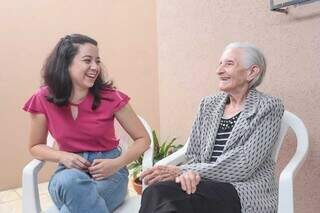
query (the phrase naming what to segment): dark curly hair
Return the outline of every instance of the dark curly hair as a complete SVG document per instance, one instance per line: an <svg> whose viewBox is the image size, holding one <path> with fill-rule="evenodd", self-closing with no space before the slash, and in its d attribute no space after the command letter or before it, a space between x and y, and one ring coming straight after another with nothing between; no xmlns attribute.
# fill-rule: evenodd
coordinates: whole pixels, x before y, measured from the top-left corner
<svg viewBox="0 0 320 213"><path fill-rule="evenodd" d="M49 90L49 95L47 96L47 100L59 106L64 106L68 105L68 101L71 94L72 88L72 82L69 73L69 67L78 51L79 45L87 43L97 46L99 44L95 40L87 36L79 34L72 34L60 39L60 40L49 55L44 64L42 69L43 75L44 85L48 86ZM101 99L100 94L100 90L108 88L113 88L113 81L105 81L101 73L100 73L95 82L93 86L89 88L89 92L93 95L94 99L93 98L92 109L94 110L100 105Z"/></svg>

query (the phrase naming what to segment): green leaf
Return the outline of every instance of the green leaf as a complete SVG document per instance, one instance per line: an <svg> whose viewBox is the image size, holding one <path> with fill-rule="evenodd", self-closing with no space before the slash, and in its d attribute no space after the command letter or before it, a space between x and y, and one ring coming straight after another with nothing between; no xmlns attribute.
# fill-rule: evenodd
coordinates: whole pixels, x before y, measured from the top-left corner
<svg viewBox="0 0 320 213"><path fill-rule="evenodd" d="M158 153L159 151L159 143L155 130L154 131L153 129L152 134L154 145L154 153Z"/></svg>
<svg viewBox="0 0 320 213"><path fill-rule="evenodd" d="M141 173L142 169L142 165L141 165L137 167L135 167L132 171L131 169L132 175L134 178L138 177L138 174Z"/></svg>
<svg viewBox="0 0 320 213"><path fill-rule="evenodd" d="M167 157L169 154L169 153L174 147L173 143L175 142L176 138L173 138L170 143L166 146L164 150L164 154L165 156L163 157Z"/></svg>
<svg viewBox="0 0 320 213"><path fill-rule="evenodd" d="M175 137L170 140L165 140L161 143L154 129L152 132L152 136L154 144L154 154L153 161L154 165L155 163L171 154L184 146L180 144L175 145L174 143L176 142L177 138ZM129 165L128 164L128 168L133 177L138 177L142 170L142 156L137 160L136 160Z"/></svg>

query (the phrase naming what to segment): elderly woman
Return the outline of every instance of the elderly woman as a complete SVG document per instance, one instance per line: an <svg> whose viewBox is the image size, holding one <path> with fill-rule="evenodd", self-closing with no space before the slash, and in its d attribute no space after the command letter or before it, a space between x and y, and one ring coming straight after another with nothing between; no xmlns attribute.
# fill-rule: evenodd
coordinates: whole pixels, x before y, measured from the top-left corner
<svg viewBox="0 0 320 213"><path fill-rule="evenodd" d="M230 213L244 212L269 213L276 212L277 206L277 187L274 174L275 163L272 158L272 150L279 133L281 120L284 110L282 102L277 98L259 92L255 89L262 82L266 69L266 63L263 54L253 45L246 43L231 43L225 49L221 57L216 73L218 75L220 92L216 95L203 98L201 102L199 111L193 126L186 155L189 160L187 164L180 166L156 166L144 172L142 177L149 186L143 193L140 213L188 212L203 213L209 212Z"/></svg>

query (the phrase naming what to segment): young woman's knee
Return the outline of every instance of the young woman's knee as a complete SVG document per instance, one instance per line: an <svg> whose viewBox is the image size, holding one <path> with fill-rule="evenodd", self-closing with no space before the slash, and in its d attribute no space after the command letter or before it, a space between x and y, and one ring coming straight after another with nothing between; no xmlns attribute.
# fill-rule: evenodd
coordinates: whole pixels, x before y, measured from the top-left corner
<svg viewBox="0 0 320 213"><path fill-rule="evenodd" d="M51 181L51 184L57 189L61 189L68 190L76 187L80 187L82 185L86 183L92 182L90 179L89 175L84 172L77 169L66 169L62 171L61 171L54 175L54 176Z"/></svg>

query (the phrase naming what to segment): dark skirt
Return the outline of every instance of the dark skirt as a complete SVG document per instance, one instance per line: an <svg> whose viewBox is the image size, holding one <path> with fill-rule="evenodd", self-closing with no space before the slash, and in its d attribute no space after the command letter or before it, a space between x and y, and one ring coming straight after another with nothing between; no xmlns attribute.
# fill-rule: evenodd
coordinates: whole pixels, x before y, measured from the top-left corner
<svg viewBox="0 0 320 213"><path fill-rule="evenodd" d="M195 193L189 195L181 189L181 186L173 181L160 182L149 186L143 192L141 203L141 207L139 213L241 213L241 204L236 190L232 184L216 182L208 180L202 180L198 185Z"/></svg>

